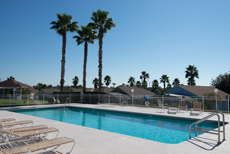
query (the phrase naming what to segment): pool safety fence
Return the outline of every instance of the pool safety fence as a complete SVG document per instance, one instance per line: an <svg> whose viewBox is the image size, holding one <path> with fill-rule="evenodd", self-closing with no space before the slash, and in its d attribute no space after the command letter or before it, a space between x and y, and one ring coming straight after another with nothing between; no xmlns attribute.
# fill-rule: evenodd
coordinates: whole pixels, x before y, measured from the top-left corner
<svg viewBox="0 0 230 154"><path fill-rule="evenodd" d="M14 95L10 94L6 95L0 95L0 107L24 106L33 105L45 105L56 104L60 103L61 104L70 103L93 104L107 104L125 106L134 106L151 107L158 108L158 101L160 100L161 102L169 107L179 107L179 102L183 101L186 105L187 110L190 110L195 102L201 102L202 110L211 111L224 111L229 113L230 104L229 103L229 97L225 98L215 97L185 97L177 96L179 97L171 96L165 96L133 95L131 96L118 93L100 94L76 94L72 93L66 94L55 94L36 94L32 95L28 94L22 95Z"/></svg>

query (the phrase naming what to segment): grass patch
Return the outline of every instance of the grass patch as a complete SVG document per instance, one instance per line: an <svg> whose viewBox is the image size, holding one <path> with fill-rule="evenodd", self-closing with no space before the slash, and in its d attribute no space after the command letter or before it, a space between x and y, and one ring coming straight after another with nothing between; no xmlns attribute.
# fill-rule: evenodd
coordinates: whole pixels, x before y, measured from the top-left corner
<svg viewBox="0 0 230 154"><path fill-rule="evenodd" d="M27 105L34 105L34 103L35 105L34 100L27 100L29 101L25 100L14 100L10 99L12 100L8 99L0 99L0 106L12 106ZM44 101L44 104L48 104L48 101ZM43 104L43 101L40 101L41 104Z"/></svg>

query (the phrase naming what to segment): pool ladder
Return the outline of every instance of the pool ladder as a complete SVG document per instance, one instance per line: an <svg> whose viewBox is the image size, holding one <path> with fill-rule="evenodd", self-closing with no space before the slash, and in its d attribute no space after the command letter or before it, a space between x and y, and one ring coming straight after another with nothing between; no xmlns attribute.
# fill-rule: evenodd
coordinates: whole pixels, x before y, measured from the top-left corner
<svg viewBox="0 0 230 154"><path fill-rule="evenodd" d="M64 108L65 108L67 103L69 102L67 101L70 101L68 97L65 102Z"/></svg>
<svg viewBox="0 0 230 154"><path fill-rule="evenodd" d="M223 142L225 139L225 118L223 113L214 113L210 115L205 117L204 118L193 123L189 126L189 137L191 140L191 131L195 131L195 134L197 138L197 132L201 132L213 134L218 135L218 144L220 144L220 133L223 133ZM207 120L212 117L214 116L217 116L218 118L218 129L216 130L204 128L201 128L197 127L198 124L203 122ZM218 114L222 114L223 122L223 129L221 132L220 127L220 115ZM194 129L190 128L194 125L195 125L195 128Z"/></svg>

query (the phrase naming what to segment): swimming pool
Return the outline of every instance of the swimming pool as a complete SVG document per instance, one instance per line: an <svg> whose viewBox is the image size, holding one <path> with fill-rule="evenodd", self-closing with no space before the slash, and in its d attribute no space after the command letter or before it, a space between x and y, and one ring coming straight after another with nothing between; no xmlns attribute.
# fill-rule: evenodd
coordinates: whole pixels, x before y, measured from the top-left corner
<svg viewBox="0 0 230 154"><path fill-rule="evenodd" d="M183 142L189 139L189 125L197 120L185 120L173 118L168 118L157 116L126 113L106 111L104 110L100 110L81 108L71 107L63 108L57 107L59 108L48 108L38 109L40 108L32 109L12 111L15 112L35 116L50 119L64 122L93 128L122 134L156 141L171 144L175 144ZM208 121L199 125L199 127L210 128L208 129L213 129L217 128L217 123L213 121Z"/></svg>

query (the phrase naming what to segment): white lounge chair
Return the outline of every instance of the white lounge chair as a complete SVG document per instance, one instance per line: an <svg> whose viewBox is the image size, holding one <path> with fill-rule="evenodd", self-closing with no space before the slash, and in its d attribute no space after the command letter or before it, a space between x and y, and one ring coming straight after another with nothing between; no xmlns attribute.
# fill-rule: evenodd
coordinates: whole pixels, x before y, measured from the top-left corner
<svg viewBox="0 0 230 154"><path fill-rule="evenodd" d="M164 104L160 99L157 99L158 106L158 110L160 108L163 110L168 108L168 105Z"/></svg>
<svg viewBox="0 0 230 154"><path fill-rule="evenodd" d="M178 106L179 110L180 111L187 111L187 105L185 101L179 101L179 108Z"/></svg>
<svg viewBox="0 0 230 154"><path fill-rule="evenodd" d="M190 115L198 115L202 114L201 105L201 103L199 102L195 102L194 104L193 102L193 107L190 111Z"/></svg>
<svg viewBox="0 0 230 154"><path fill-rule="evenodd" d="M59 99L56 100L54 96L53 99L54 103L53 101L54 105L56 102L56 104L60 104L60 103Z"/></svg>
<svg viewBox="0 0 230 154"><path fill-rule="evenodd" d="M42 153L50 151L56 152L56 149L60 146L64 144L71 143L73 143L73 145L70 151L66 153L71 153L75 145L76 141L73 139L65 137L58 137L60 138L51 139L43 141L37 142L23 146L18 147L14 147L5 149L1 149L0 152L2 154L11 154L26 153L30 153L43 150L42 151Z"/></svg>

